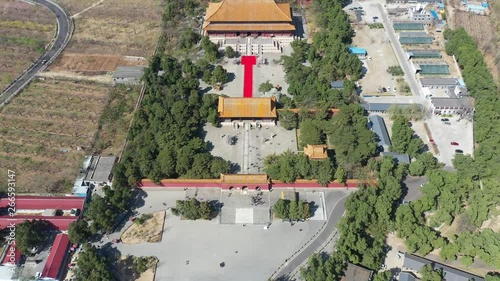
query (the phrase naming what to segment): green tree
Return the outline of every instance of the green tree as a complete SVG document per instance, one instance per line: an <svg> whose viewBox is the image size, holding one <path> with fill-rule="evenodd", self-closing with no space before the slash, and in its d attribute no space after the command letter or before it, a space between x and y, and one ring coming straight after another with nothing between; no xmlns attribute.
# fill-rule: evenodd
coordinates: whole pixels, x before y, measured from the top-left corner
<svg viewBox="0 0 500 281"><path fill-rule="evenodd" d="M288 209L289 211L289 205L290 201L288 200L279 199L274 205L273 208L274 213L277 218L283 219L287 219L289 218L289 214Z"/></svg>
<svg viewBox="0 0 500 281"><path fill-rule="evenodd" d="M196 44L197 44L200 39L200 37L199 33L195 32L190 28L186 28L181 32L180 39L180 45L181 49L189 49Z"/></svg>
<svg viewBox="0 0 500 281"><path fill-rule="evenodd" d="M16 225L15 231L16 237L16 246L22 253L26 255L30 253L33 247L37 247L41 245L48 238L42 234L42 231L47 229L49 225L47 221L37 220L25 221Z"/></svg>
<svg viewBox="0 0 500 281"><path fill-rule="evenodd" d="M294 129L298 127L298 118L297 114L291 111L287 110L284 110L279 112L279 121L281 126L288 130L290 130Z"/></svg>
<svg viewBox="0 0 500 281"><path fill-rule="evenodd" d="M236 52L235 51L231 46L227 46L225 50L225 55L229 58L234 58L236 56Z"/></svg>
<svg viewBox="0 0 500 281"><path fill-rule="evenodd" d="M340 183L345 184L346 180L346 175L344 169L343 170L342 166L338 166L336 171L335 174L335 179Z"/></svg>
<svg viewBox="0 0 500 281"><path fill-rule="evenodd" d="M319 144L323 144L324 142L324 135L320 127L318 126L314 120L310 119L306 119L301 122L299 127L300 129L300 136L301 144L302 146L306 146L307 144L314 145Z"/></svg>
<svg viewBox="0 0 500 281"><path fill-rule="evenodd" d="M212 75L211 79L212 85L214 85L218 83L224 84L228 82L228 78L229 76L226 69L219 65L217 65L212 73Z"/></svg>
<svg viewBox="0 0 500 281"><path fill-rule="evenodd" d="M416 160L409 164L409 171L410 175L415 176L420 176L424 174L425 172L426 167L425 167L423 162L420 160Z"/></svg>
<svg viewBox="0 0 500 281"><path fill-rule="evenodd" d="M271 91L272 87L273 89L273 84L268 81L270 80L267 80L267 81L260 84L258 88L258 91L263 93Z"/></svg>
<svg viewBox="0 0 500 281"><path fill-rule="evenodd" d="M89 226L86 220L81 219L74 222L70 223L68 230L68 234L71 242L74 243L81 244L85 242L90 238L91 234Z"/></svg>
<svg viewBox="0 0 500 281"><path fill-rule="evenodd" d="M83 247L83 251L79 253L78 261L78 265L75 269L74 280L77 281L96 280L107 281L111 281L115 280L110 270L111 266L111 262L107 258L103 256L98 253L97 249L89 244L85 244Z"/></svg>
<svg viewBox="0 0 500 281"><path fill-rule="evenodd" d="M440 281L444 280L442 270L439 269L435 270L433 269L432 265L428 264L421 268L420 273L422 276L421 280L424 281Z"/></svg>
<svg viewBox="0 0 500 281"><path fill-rule="evenodd" d="M385 271L379 272L378 273L374 275L374 277L373 281L392 281L393 279L393 275L391 271L389 270Z"/></svg>
<svg viewBox="0 0 500 281"><path fill-rule="evenodd" d="M96 233L101 231L103 232L107 232L111 230L113 226L115 220L118 213L116 209L102 197L97 194L93 196L91 201L88 205L85 215L91 221L90 226L91 233L95 234Z"/></svg>

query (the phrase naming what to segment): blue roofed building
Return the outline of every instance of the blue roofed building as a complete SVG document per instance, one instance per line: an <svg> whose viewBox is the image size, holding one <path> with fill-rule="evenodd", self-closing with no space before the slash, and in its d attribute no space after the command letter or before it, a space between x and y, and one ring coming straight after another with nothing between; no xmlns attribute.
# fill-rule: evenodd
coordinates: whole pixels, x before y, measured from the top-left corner
<svg viewBox="0 0 500 281"><path fill-rule="evenodd" d="M388 156L394 158L398 164L400 163L404 163L409 164L410 162L410 158L408 154L402 154L394 152L382 152L381 155L384 156Z"/></svg>
<svg viewBox="0 0 500 281"><path fill-rule="evenodd" d="M332 81L331 84L331 88L334 89L339 89L339 90L344 88L344 81L342 80L335 80L337 81Z"/></svg>
<svg viewBox="0 0 500 281"><path fill-rule="evenodd" d="M435 261L411 254L405 253L403 265L403 270L409 270L413 272L420 272L422 267L429 264L435 269L442 269L444 277L446 281L484 281L484 278L470 273L453 268Z"/></svg>
<svg viewBox="0 0 500 281"><path fill-rule="evenodd" d="M363 58L367 56L367 53L366 49L362 48L360 48L353 46L349 46L349 51L354 54L361 58Z"/></svg>
<svg viewBox="0 0 500 281"><path fill-rule="evenodd" d="M384 151L388 151L390 146L391 146L391 141L384 120L381 116L377 115L373 115L368 117L369 121L369 128L373 131L374 131L378 138L378 145L383 148Z"/></svg>

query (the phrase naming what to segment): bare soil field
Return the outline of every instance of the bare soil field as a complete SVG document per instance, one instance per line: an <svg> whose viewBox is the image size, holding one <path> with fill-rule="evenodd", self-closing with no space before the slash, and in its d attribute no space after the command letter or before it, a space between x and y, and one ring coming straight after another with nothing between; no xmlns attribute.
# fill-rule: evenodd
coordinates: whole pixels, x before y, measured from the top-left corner
<svg viewBox="0 0 500 281"><path fill-rule="evenodd" d="M98 128L99 119L104 108L108 102L108 94L109 90L106 85L87 82L79 82L50 80L34 82L17 97L0 110L0 170L10 169L16 172L16 192L60 193L68 192L73 183L84 155L86 154L85 149L91 146ZM8 174L3 172L0 176L0 182L8 182L4 177Z"/></svg>
<svg viewBox="0 0 500 281"><path fill-rule="evenodd" d="M123 233L121 237L121 241L126 244L151 243L153 243L161 241L161 237L163 232L163 228L166 215L164 211L152 213L153 217L147 220L141 224L134 223Z"/></svg>
<svg viewBox="0 0 500 281"><path fill-rule="evenodd" d="M84 74L91 73L93 76L96 73L104 73L115 70L117 66L147 66L148 64L147 60L141 57L133 57L135 58L117 55L110 55L94 54L90 55L84 54L80 54L64 53L55 63L50 66L50 71L60 72L61 71L67 71Z"/></svg>
<svg viewBox="0 0 500 281"><path fill-rule="evenodd" d="M454 21L454 27L457 28L463 27L467 32L477 40L479 46L482 51L489 68L493 75L498 80L500 77L500 50L499 31L500 27L493 24L494 21L488 16L484 16L466 12L455 9L453 17ZM492 17L500 17L500 15L493 14Z"/></svg>
<svg viewBox="0 0 500 281"><path fill-rule="evenodd" d="M159 0L145 0L141 1L131 0L105 0L93 7L90 7L100 1L78 0L58 0L57 2L61 4L73 14L78 14L74 19L75 25L75 30L71 41L65 51L67 53L100 54L140 56L148 57L153 54L159 34L159 27L162 9Z"/></svg>
<svg viewBox="0 0 500 281"><path fill-rule="evenodd" d="M37 5L31 5L24 2L10 0L0 0L0 91L2 91L37 59L38 59L54 35L56 22L54 14L44 7Z"/></svg>
<svg viewBox="0 0 500 281"><path fill-rule="evenodd" d="M137 276L134 263L134 256L122 256L118 262L115 266L116 270L116 274L119 278L119 280L126 281L154 281L155 274L158 261L157 257L149 257L150 259L147 270Z"/></svg>

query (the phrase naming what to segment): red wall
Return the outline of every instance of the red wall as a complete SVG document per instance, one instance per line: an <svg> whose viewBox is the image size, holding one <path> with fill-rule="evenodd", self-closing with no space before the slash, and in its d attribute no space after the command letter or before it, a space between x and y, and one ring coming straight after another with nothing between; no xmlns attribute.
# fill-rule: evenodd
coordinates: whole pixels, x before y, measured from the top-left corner
<svg viewBox="0 0 500 281"><path fill-rule="evenodd" d="M15 206L17 210L35 210L54 209L69 210L73 208L79 209L83 208L85 197L67 196L60 197L40 196L15 196ZM9 198L0 198L0 208L8 207L10 202Z"/></svg>

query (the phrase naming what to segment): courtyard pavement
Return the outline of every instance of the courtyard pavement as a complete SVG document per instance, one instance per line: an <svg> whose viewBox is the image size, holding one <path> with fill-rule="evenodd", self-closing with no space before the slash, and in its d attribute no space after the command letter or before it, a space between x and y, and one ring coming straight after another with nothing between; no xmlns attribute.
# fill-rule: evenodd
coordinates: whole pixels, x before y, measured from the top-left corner
<svg viewBox="0 0 500 281"><path fill-rule="evenodd" d="M226 281L239 280L243 281L266 280L283 264L312 239L325 222L313 220L292 225L287 222L275 221L267 230L261 225L241 224L229 225L219 224L217 219L210 221L195 221L181 220L177 217L172 215L169 208L174 206L176 200L183 199L189 194L193 194L192 190L164 190L145 189L146 195L141 207L136 210L138 214L149 213L162 210L167 210L167 214L162 239L160 243L144 243L133 245L126 245L122 243L112 244L113 239L119 238L121 234L132 222L127 221L119 232L111 234L108 238L104 238L102 243L96 243L109 253L118 251L123 255L148 256L157 256L159 260L155 280L187 281L191 280L218 281ZM340 208L333 219L337 221L344 211L343 204L348 191L343 190L324 190L328 213L337 202L341 201ZM219 199L221 195L220 190L198 189L198 196L203 196L205 200ZM264 197L274 198L280 194L277 190L272 192L263 192ZM222 262L226 263L224 267L219 267ZM306 190L296 190L302 193Z"/></svg>

